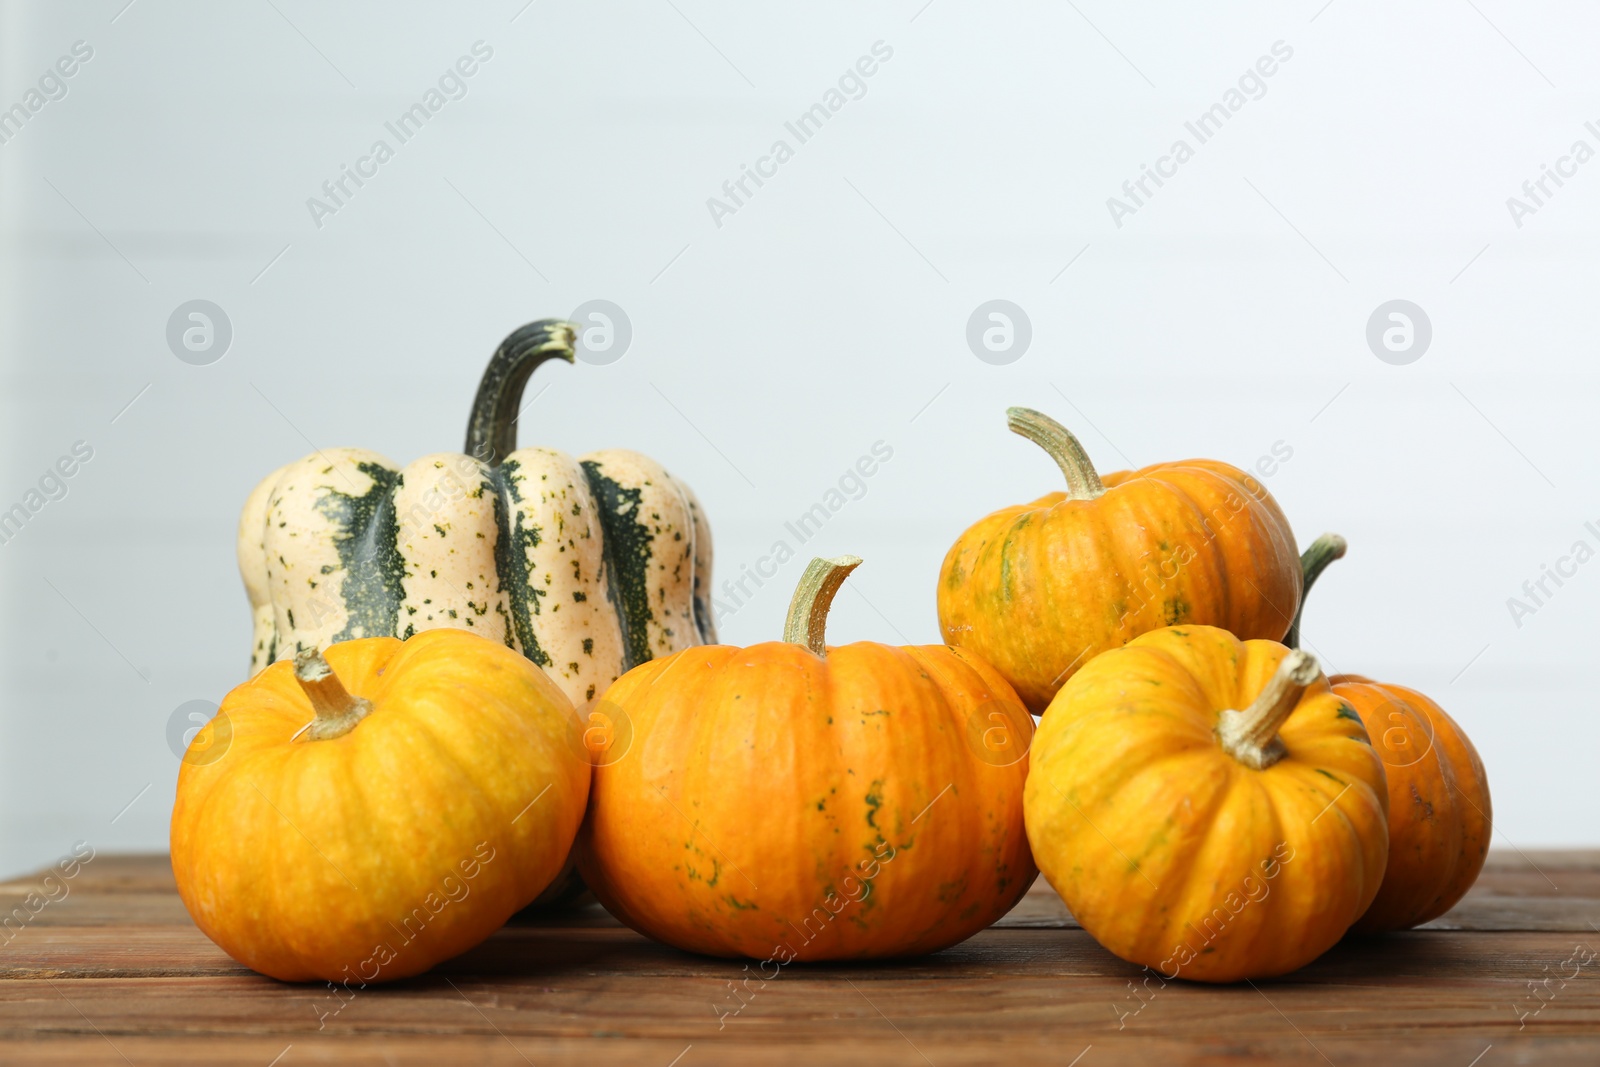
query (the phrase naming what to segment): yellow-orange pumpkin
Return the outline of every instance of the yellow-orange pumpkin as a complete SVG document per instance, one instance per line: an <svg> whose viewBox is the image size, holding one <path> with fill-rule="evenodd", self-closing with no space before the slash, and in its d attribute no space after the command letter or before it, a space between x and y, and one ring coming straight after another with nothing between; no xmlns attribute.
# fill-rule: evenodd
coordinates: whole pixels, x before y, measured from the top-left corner
<svg viewBox="0 0 1600 1067"><path fill-rule="evenodd" d="M479 943L535 897L562 869L584 811L591 772L573 705L543 671L510 648L461 630L437 629L402 642L388 637L353 640L271 665L227 695L216 717L195 736L180 771L171 829L171 858L180 896L197 926L234 958L263 974L289 981L316 979L361 984L412 976Z"/></svg>
<svg viewBox="0 0 1600 1067"><path fill-rule="evenodd" d="M636 667L611 686L598 708L615 719L609 748L597 762L588 818L579 839L579 871L596 896L621 920L649 936L690 951L762 960L762 973L793 961L896 956L929 952L954 944L991 924L1014 905L1036 876L1023 831L1022 800L1032 720L1003 679L971 654L939 646L899 648L868 642L826 648L823 633L828 604L857 559L813 560L792 603L784 641L737 647L700 646Z"/></svg>
<svg viewBox="0 0 1600 1067"><path fill-rule="evenodd" d="M1281 638L1287 631L1299 599L1301 578L1293 532L1276 502L1256 478L1223 462L1187 459L1099 477L1080 443L1066 428L1034 410L1010 408L1009 428L1044 447L1065 473L1069 490L994 512L964 532L945 556L936 593L939 619L946 642L975 652L1005 676L1032 711L1041 711L1070 676L1099 653L1165 624L1219 625L1243 638Z"/></svg>
<svg viewBox="0 0 1600 1067"><path fill-rule="evenodd" d="M1216 627L1159 628L1094 659L1059 692L1042 719L1032 752L1026 800L1027 832L1040 869L1081 925L1111 952L1172 978L1225 982L1284 974L1312 960L1336 942L1371 903L1382 879L1388 846L1383 769L1359 720L1321 677L1314 658L1271 641L1243 641Z"/></svg>
<svg viewBox="0 0 1600 1067"><path fill-rule="evenodd" d="M1477 751L1460 726L1435 702L1416 690L1350 673L1331 676L1332 690L1362 717L1386 770L1390 845L1387 871L1376 899L1352 928L1357 933L1378 933L1411 928L1445 914L1469 891L1486 861L1492 830L1492 804L1485 770ZM1309 547L1303 557L1305 593L1330 562L1345 555L1346 542L1341 536L1326 533ZM1301 619L1298 614L1289 641L1298 646Z"/></svg>

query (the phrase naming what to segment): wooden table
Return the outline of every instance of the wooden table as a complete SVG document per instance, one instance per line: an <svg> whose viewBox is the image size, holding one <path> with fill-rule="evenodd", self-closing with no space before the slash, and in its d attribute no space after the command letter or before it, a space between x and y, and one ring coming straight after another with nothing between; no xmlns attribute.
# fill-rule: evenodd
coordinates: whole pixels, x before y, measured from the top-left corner
<svg viewBox="0 0 1600 1067"><path fill-rule="evenodd" d="M1078 1067L1183 1063L1416 1064L1492 1067L1515 1063L1600 1065L1600 956L1579 968L1574 946L1600 950L1600 852L1495 853L1474 891L1448 916L1424 929L1380 939L1350 940L1286 979L1225 987L1172 983L1142 1001L1129 987L1138 970L1099 948L1072 920L1043 879L1009 917L964 944L920 960L889 965L788 967L735 1016L721 1020L741 964L701 958L651 943L592 906L558 921L510 925L482 946L423 977L337 999L326 987L287 985L253 974L228 958L194 927L180 904L165 856L96 857L70 882L71 893L0 936L0 1063L297 1065L309 1063L542 1065L555 1062L687 1067L716 1063L872 1064L947 1067L1035 1062ZM0 885L4 910L19 906L41 883L33 876Z"/></svg>

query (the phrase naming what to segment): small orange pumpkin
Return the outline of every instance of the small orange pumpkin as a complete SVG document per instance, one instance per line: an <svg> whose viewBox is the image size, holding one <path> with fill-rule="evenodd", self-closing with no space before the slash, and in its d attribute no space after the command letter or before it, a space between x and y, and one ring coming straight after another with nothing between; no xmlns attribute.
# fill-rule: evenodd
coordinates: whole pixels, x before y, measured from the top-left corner
<svg viewBox="0 0 1600 1067"><path fill-rule="evenodd" d="M1290 624L1301 591L1295 536L1278 505L1257 479L1227 463L1188 459L1100 477L1072 432L1041 413L1016 406L1007 411L1009 428L1044 448L1063 470L1069 489L989 514L962 534L945 556L936 595L940 623L946 642L975 652L1005 676L1032 711L1041 711L1071 675L1099 653L1166 624L1218 625L1244 638L1281 638Z"/></svg>
<svg viewBox="0 0 1600 1067"><path fill-rule="evenodd" d="M1060 691L1044 715L1033 747L1026 799L1027 832L1040 869L1084 929L1112 953L1172 977L1223 983L1282 974L1308 963L1336 943L1377 894L1388 850L1383 769L1360 721L1330 689L1311 655L1265 640L1242 641L1218 628L1197 626L1157 629L1092 660Z"/></svg>
<svg viewBox="0 0 1600 1067"><path fill-rule="evenodd" d="M289 981L317 979L362 984L412 976L481 942L560 873L584 812L591 771L572 704L544 672L515 651L466 631L437 628L403 642L391 637L358 639L273 664L228 694L215 718L195 736L180 771L171 828L171 859L179 893L195 924L231 956L263 974Z"/></svg>
<svg viewBox="0 0 1600 1067"><path fill-rule="evenodd" d="M1329 679L1335 694L1351 705L1367 725L1386 770L1390 846L1387 871L1376 899L1351 929L1358 933L1379 933L1410 928L1430 921L1449 911L1473 885L1486 860L1492 832L1492 805L1485 769L1475 747L1457 723L1433 700L1409 687L1377 682L1357 674L1338 674ZM1306 594L1328 564L1346 554L1347 542L1336 534L1324 534L1309 547L1302 558ZM1298 614L1288 642L1298 647L1301 618Z"/></svg>
<svg viewBox="0 0 1600 1067"><path fill-rule="evenodd" d="M859 558L812 561L791 603L784 639L743 648L704 645L640 665L612 685L597 708L613 718L609 745L597 760L590 809L579 842L579 872L607 909L634 929L674 946L715 956L745 956L779 967L792 961L917 955L953 945L993 923L1019 900L1036 876L1022 825L1022 801L1032 720L1003 678L970 653L938 646L900 648L867 642L827 648L824 643L825 614L842 581Z"/></svg>

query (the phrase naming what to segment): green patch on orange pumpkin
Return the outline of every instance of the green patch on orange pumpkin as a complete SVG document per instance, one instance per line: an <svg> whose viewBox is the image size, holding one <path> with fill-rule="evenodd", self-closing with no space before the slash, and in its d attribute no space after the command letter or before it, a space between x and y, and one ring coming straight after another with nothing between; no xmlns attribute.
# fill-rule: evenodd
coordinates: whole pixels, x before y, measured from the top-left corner
<svg viewBox="0 0 1600 1067"><path fill-rule="evenodd" d="M866 823L875 830L879 829L875 820L882 805L882 794L884 781L880 779L875 779L871 787L864 797L867 808Z"/></svg>

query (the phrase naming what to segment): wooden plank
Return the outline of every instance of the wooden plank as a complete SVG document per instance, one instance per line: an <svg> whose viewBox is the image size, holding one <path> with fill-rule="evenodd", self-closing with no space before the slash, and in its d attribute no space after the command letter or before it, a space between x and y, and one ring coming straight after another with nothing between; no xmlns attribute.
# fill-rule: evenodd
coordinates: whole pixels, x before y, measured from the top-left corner
<svg viewBox="0 0 1600 1067"><path fill-rule="evenodd" d="M1447 914L1419 928L1425 930L1532 931L1563 931L1589 935L1600 947L1600 924L1600 903L1593 897L1519 896L1504 896L1482 892L1475 889Z"/></svg>
<svg viewBox="0 0 1600 1067"><path fill-rule="evenodd" d="M1466 898L1448 915L1428 925L1426 929L1592 931L1600 921L1600 851L1574 852L1492 853L1486 869ZM150 925L191 925L178 897L165 856L103 856L92 861L68 884L69 896L39 912L28 924L43 926ZM1076 924L1049 884L1040 878L1016 908L996 925L1005 928L1076 928ZM515 925L620 926L596 904L585 908L551 917L515 919ZM36 874L0 884L0 913L16 906L29 892L43 892L44 886Z"/></svg>
<svg viewBox="0 0 1600 1067"><path fill-rule="evenodd" d="M1499 895L1477 887L1449 914L1424 926L1429 930L1502 930L1595 932L1591 924L1600 923L1600 903L1591 897L1540 895ZM125 891L113 894L79 893L45 908L31 918L27 926L45 928L156 926L191 927L188 915L174 892ZM1078 927L1058 897L1042 882L996 925L1000 928L1070 929ZM513 920L513 926L618 927L619 923L596 905L557 916ZM0 892L0 910L7 909L8 895ZM20 898L9 898L10 906L20 905Z"/></svg>
<svg viewBox="0 0 1600 1067"><path fill-rule="evenodd" d="M1145 981L1139 969L1108 954L1072 923L1062 903L1042 880L1004 922L955 948L920 959L856 966L791 966L769 982L752 977L745 964L677 952L625 929L597 908L509 925L480 947L418 979L339 995L320 985L286 985L253 974L226 957L188 922L163 857L98 857L72 880L70 895L43 908L0 947L0 1063L267 1063L333 1062L389 1064L467 1062L520 1064L581 1059L595 1067L618 1063L791 1063L838 1059L924 1066L1038 1061L1065 1065L1090 1045L1080 1067L1122 1063L1471 1063L1492 1046L1493 1062L1600 1063L1600 962L1559 983L1576 941L1600 949L1600 853L1494 854L1478 886L1447 918L1427 929L1379 938L1349 939L1306 968L1278 981L1224 988ZM0 902L22 900L42 883L28 877L0 885Z"/></svg>
<svg viewBox="0 0 1600 1067"><path fill-rule="evenodd" d="M1050 1061L1064 1063L1084 1044L1100 1050L1093 1062L1121 1062L1120 1048L1169 1062L1226 1050L1228 1062L1254 1062L1269 1055L1310 1062L1315 1051L1340 1062L1465 1062L1488 1046L1525 1049L1535 1062L1594 1062L1600 1013L1600 981L1572 982L1520 1030L1516 1004L1542 961L1563 958L1567 943L1540 934L1408 934L1379 956L1343 946L1290 980L1222 988L1173 983L1136 998L1126 984L1134 969L1104 954L1080 931L990 931L952 953L897 966L793 968L761 987L737 1015L728 1016L727 980L742 973L738 965L665 951L637 973L620 974L573 947L632 935L593 930L566 940L534 932L514 974L472 974L465 967L493 961L467 959L424 978L355 993L344 1003L313 987L286 985L250 975L133 981L89 979L0 983L0 1036L100 1037L121 1048L130 1039L205 1038L209 1047L262 1049L267 1034L301 1049L375 1047L337 1043L360 1038L402 1038L455 1036L504 1041L534 1059L562 1048L604 1062L655 1062L643 1056L696 1046L696 1062L719 1049L731 1060L764 1049L809 1050L812 1064L826 1048L872 1049L887 1062L917 1062L912 1050L936 1051L939 1065L1051 1052ZM1461 1061L1446 1059L1446 1048L1468 1051Z"/></svg>
<svg viewBox="0 0 1600 1067"><path fill-rule="evenodd" d="M1111 1004L1129 1000L1128 982L1145 977L1140 969L1109 954L1081 930L988 930L960 945L926 957L873 964L792 966L765 983L744 963L699 956L661 946L625 929L508 930L421 978L363 990L356 999L363 1003L404 1003L411 990L447 987L450 981L489 981L505 991L537 987L558 1004L667 979L658 990L634 989L615 1006L618 1012L639 1011L638 996L650 996L710 1018L713 1004L739 1005L726 984L751 978L750 990L806 989L808 997L855 983L865 987L904 988L936 998L929 1004L931 1021L967 1011L967 1005L944 1003L967 982L991 995L1019 996L1042 983L1087 983L1106 995L1092 1002L1095 1016L1113 1017ZM1291 990L1337 986L1346 1007L1361 1003L1352 990L1376 990L1380 1016L1410 987L1425 995L1466 983L1511 1004L1510 993L1547 976L1573 952L1574 937L1560 933L1413 932L1378 938L1348 940L1295 974L1258 985ZM210 994L229 1002L260 998L264 1006L285 999L304 1005L323 1000L336 1007L326 985L280 983L251 973L212 949L208 964L200 942L191 942L189 956L159 969L162 960L178 955L172 932L130 931L130 946L120 952L110 939L84 947L68 943L32 947L17 957L0 988L0 1004L38 996L39 983L94 990L141 989L154 998L161 989L194 987L195 1011ZM1592 964L1555 995L1556 1000L1600 1010L1600 965ZM1172 1001L1216 996L1231 1002L1240 988L1168 983ZM0 1026L32 1028L37 1021L8 1011ZM96 954L106 961L94 967L80 966L70 954ZM136 1033L143 1024L137 1010L117 1025ZM265 1017L263 1008L251 1011L252 1026ZM1508 1005L1503 1017L1516 1018Z"/></svg>
<svg viewBox="0 0 1600 1067"><path fill-rule="evenodd" d="M868 1064L877 1067L992 1067L996 1064L1043 1063L1066 1067L1082 1052L1076 1067L1143 1067L1193 1064L1208 1067L1278 1064L1337 1065L1373 1064L1388 1067L1491 1067L1495 1064L1536 1064L1540 1067L1594 1067L1597 1053L1593 1042L1575 1038L1513 1036L1491 1041L1445 1033L1420 1033L1403 1041L1346 1036L1319 1038L1316 1048L1292 1033L1268 1040L1213 1037L1196 1042L1169 1039L1083 1033L1064 1039L1023 1035L931 1045L898 1036L885 1024L886 1036L859 1040L831 1052L818 1044L784 1045L721 1036L680 1044L621 1036L567 1039L462 1035L448 1038L303 1035L295 1039L255 1037L220 1044L197 1039L116 1037L114 1047L101 1037L52 1038L22 1043L0 1042L0 1062L95 1067L159 1064L175 1067L291 1067L333 1063L374 1067L437 1067L441 1064L469 1064L501 1067L577 1063L590 1067L711 1067L715 1065L817 1067L819 1063Z"/></svg>
<svg viewBox="0 0 1600 1067"><path fill-rule="evenodd" d="M1530 850L1495 849L1490 852L1478 885L1506 895L1508 886L1528 881L1530 890L1539 886L1554 894L1591 895L1600 900L1600 850ZM83 866L71 885L92 892L157 891L176 891L168 858L163 854L101 854ZM15 892L38 886L48 870L43 870L0 882L0 892ZM1546 875L1557 883L1566 883L1566 888L1552 886L1543 879ZM1584 886L1580 894L1573 891Z"/></svg>

